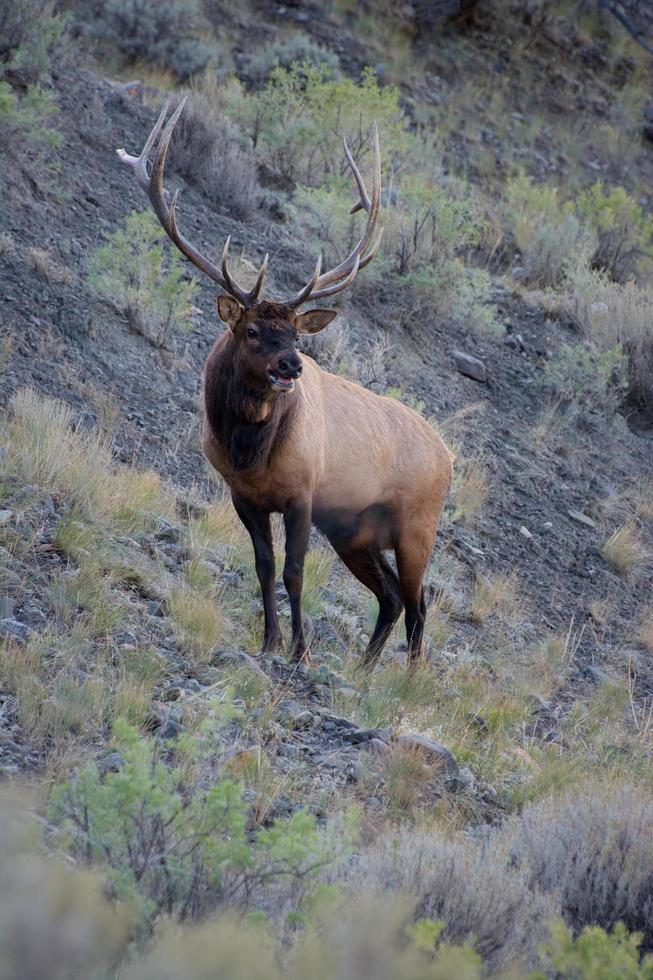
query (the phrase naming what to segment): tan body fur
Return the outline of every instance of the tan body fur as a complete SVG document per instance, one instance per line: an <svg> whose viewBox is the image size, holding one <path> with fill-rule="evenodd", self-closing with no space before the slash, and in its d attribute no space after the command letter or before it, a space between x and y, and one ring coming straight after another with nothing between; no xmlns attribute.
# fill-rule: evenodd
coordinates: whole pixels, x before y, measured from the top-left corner
<svg viewBox="0 0 653 980"><path fill-rule="evenodd" d="M432 550L437 526L451 481L452 457L439 435L421 416L395 399L379 396L350 381L324 371L310 357L301 354L302 372L292 393L275 396L282 401L295 399L290 421L282 442L271 451L263 466L239 471L232 464L228 449L216 436L207 417L205 424L204 452L216 470L223 476L234 494L260 511L287 513L291 507L308 507L312 523L322 530L354 573L378 595L373 574L360 574L367 553L396 552L401 605L416 601L424 609L422 581ZM215 372L221 360L232 356L233 338L229 330L217 342L207 361L207 373ZM251 422L265 422L275 400L252 401L248 415ZM391 613L393 623L400 609L395 589ZM367 658L376 658L378 642Z"/></svg>

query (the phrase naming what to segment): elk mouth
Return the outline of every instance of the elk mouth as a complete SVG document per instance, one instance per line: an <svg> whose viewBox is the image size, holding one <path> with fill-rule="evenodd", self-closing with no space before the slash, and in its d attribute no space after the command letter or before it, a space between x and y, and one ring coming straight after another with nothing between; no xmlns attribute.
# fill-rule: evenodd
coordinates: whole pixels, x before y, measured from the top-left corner
<svg viewBox="0 0 653 980"><path fill-rule="evenodd" d="M291 377L286 377L278 373L268 369L267 375L270 386L273 390L277 391L290 392L294 390L295 384L295 380Z"/></svg>

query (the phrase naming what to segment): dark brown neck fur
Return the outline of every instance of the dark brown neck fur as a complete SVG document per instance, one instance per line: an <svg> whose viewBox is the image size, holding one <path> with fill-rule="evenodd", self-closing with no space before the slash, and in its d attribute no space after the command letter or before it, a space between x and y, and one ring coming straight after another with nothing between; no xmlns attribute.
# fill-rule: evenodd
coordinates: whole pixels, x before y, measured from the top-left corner
<svg viewBox="0 0 653 980"><path fill-rule="evenodd" d="M249 386L243 376L235 342L227 336L219 340L207 360L205 380L205 402L206 418L214 436L228 454L233 468L238 471L263 469L283 442L297 409L299 393L275 395L268 387Z"/></svg>

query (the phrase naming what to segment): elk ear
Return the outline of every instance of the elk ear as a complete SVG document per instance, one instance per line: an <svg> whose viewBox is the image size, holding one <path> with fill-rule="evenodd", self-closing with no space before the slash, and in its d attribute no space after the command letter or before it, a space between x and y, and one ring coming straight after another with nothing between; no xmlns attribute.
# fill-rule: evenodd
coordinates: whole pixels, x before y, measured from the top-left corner
<svg viewBox="0 0 653 980"><path fill-rule="evenodd" d="M314 334L324 329L336 316L338 311L326 309L316 309L297 316L295 322L295 327L298 333L303 334Z"/></svg>
<svg viewBox="0 0 653 980"><path fill-rule="evenodd" d="M217 304L218 313L221 319L232 328L236 325L243 312L243 307L233 297L223 294L218 297Z"/></svg>

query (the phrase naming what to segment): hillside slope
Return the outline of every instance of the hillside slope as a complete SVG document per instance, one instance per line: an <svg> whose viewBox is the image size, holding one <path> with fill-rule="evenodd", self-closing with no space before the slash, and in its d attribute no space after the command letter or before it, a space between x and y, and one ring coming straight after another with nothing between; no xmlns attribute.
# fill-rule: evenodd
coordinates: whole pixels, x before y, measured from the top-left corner
<svg viewBox="0 0 653 980"><path fill-rule="evenodd" d="M145 68L145 86L123 85L131 70L100 47L97 58L54 55L50 79L59 143L46 149L18 129L0 147L4 178L0 236L0 424L1 665L0 765L5 776L34 784L52 845L108 874L120 905L138 893L144 901L130 935L146 938L161 914L181 921L219 909L299 913L302 876L311 862L303 853L283 888L268 870L242 885L233 853L224 858L231 891L218 892L206 855L192 892L165 892L155 874L126 887L116 850L80 844L72 801L86 764L97 765L97 798L126 772L136 784L140 751L154 753L184 801L234 780L243 803L241 843L269 862L293 860L304 813L315 819L311 832L340 835L347 806L359 807L361 837L340 865L320 837L319 886L338 883L348 896L388 885L370 842L384 834L427 834L412 849L473 840L474 875L496 875L497 894L524 907L522 950L479 905L468 927L453 927L461 909L435 902L414 915L444 922L446 943L464 943L474 932L486 972L538 965L539 919L563 915L572 928L615 924L599 911L579 919L540 881L523 886L485 861L485 825L500 850L523 847L533 824L567 820L559 795L574 790L600 823L606 794L632 793L632 813L648 812L652 755L653 655L651 588L653 581L653 437L642 404L606 402L613 385L591 387L603 363L572 315L566 284L524 281L528 252L506 228L504 192L521 104L484 103L498 130L490 136L482 124L477 154L472 127L451 134L444 151L445 197L460 195L459 180L483 198L484 235L453 250L447 270L483 266L485 324L420 286L417 266L402 279L391 257L347 299L325 341L306 346L322 365L418 407L457 451L456 475L429 572L428 665L409 676L399 628L376 672L363 678L356 668L375 609L368 596L315 533L307 564L306 603L312 634L310 670L257 654L263 624L249 541L201 454L201 371L219 329L213 287L198 282L186 326L157 347L99 294L91 276L95 254L145 199L113 151L141 149L172 77ZM218 204L177 156L166 180L181 189L180 220L190 239L215 256L228 235L245 278L269 250L273 293L298 287L311 270L320 202L298 177L288 183L261 161L254 209L242 220L233 204ZM521 57L501 58L505 41L481 6L476 23L461 34L453 27L425 42L391 20L388 26L416 58L403 62L399 42L378 71L399 84L406 131L436 129L443 95L467 85L454 114L462 119L493 79L476 89L457 58L464 49L472 66L493 66L500 93L538 72L553 41L532 37L527 21L517 29ZM253 19L269 45L293 34L289 20L338 56L344 75L378 62L380 12L368 32L350 9L322 17L316 8L260 4L227 21L221 39L245 84L258 84L244 44ZM589 146L572 166L538 81L530 111L536 174L569 187L593 181ZM620 98L613 52L606 67L581 36L571 57L557 55L562 96L584 88L587 102ZM642 142L630 170L603 162L602 178L636 192L651 170L651 150ZM641 894L637 913L618 913L653 949L653 918ZM487 380L479 383L456 369L458 350L484 362ZM474 880L462 851L452 861L452 877ZM350 193L327 172L323 181L348 203ZM282 822L292 846L265 839ZM223 838L238 841L240 810ZM280 580L277 592L286 623L287 603ZM650 76L637 66L630 84ZM547 151L536 148L548 125ZM566 368L562 389L552 382Z"/></svg>

